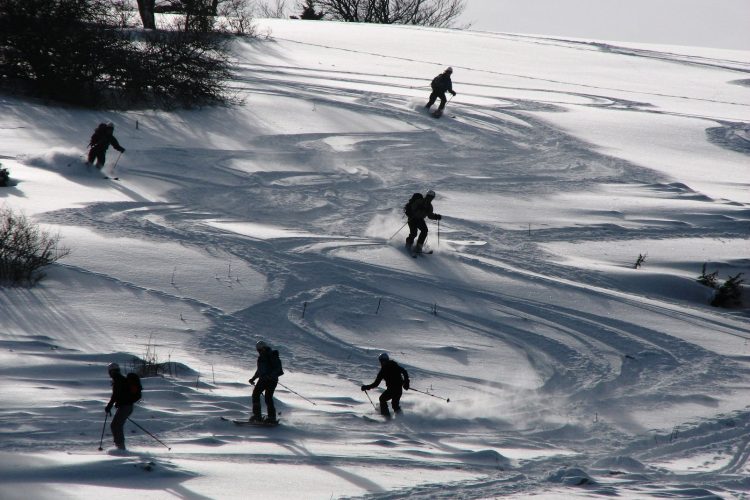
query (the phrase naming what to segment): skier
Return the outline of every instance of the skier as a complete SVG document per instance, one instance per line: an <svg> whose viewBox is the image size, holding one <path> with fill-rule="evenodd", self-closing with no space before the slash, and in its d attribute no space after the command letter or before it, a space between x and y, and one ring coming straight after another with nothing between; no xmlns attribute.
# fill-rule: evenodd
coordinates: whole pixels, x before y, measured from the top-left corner
<svg viewBox="0 0 750 500"><path fill-rule="evenodd" d="M257 366L256 372L249 381L250 384L255 386L252 395L252 410L253 414L249 421L252 422L262 422L273 423L277 422L276 415L276 411L273 399L273 394L278 383L279 376L284 374L279 356L278 350L274 350L262 340L257 342L256 349L258 353ZM261 408L260 397L263 392L267 410L267 416L265 421L261 415ZM259 379L256 386L255 379Z"/></svg>
<svg viewBox="0 0 750 500"><path fill-rule="evenodd" d="M407 250L411 251L415 236L419 230L419 236L413 253L422 253L423 246L427 237L428 229L425 221L425 217L435 220L441 220L442 216L433 212L432 200L435 198L435 191L429 190L424 197L414 195L405 207L405 213L408 218L408 224L410 232L406 240L406 244Z"/></svg>
<svg viewBox="0 0 750 500"><path fill-rule="evenodd" d="M117 409L110 426L116 448L121 450L125 450L124 424L133 411L133 403L125 376L123 376L117 363L110 363L108 366L108 371L112 381L112 393L111 398L105 409L106 415L111 415L111 410L114 405Z"/></svg>
<svg viewBox="0 0 750 500"><path fill-rule="evenodd" d="M400 399L402 395L402 388L408 391L410 382L407 371L399 365L394 360L390 360L389 355L385 352L380 354L378 358L381 368L375 380L372 384L360 386L362 391L366 391L374 388L378 386L383 379L386 383L386 389L379 398L381 414L389 420L391 417L388 407L388 400L391 400L393 409L396 414L401 414Z"/></svg>
<svg viewBox="0 0 750 500"><path fill-rule="evenodd" d="M451 76L453 71L452 67L448 67L443 73L437 76L432 80L431 85L432 91L430 95L428 103L424 107L429 110L437 98L441 101L437 110L432 114L437 117L441 116L446 104L446 92L450 92L454 97L456 93L452 88L452 83Z"/></svg>
<svg viewBox="0 0 750 500"><path fill-rule="evenodd" d="M101 123L95 130L91 138L89 145L89 150L87 162L90 166L96 158L96 167L100 169L104 166L106 159L106 152L110 145L120 153L124 153L126 149L122 148L117 140L113 135L114 124L110 122L108 123Z"/></svg>

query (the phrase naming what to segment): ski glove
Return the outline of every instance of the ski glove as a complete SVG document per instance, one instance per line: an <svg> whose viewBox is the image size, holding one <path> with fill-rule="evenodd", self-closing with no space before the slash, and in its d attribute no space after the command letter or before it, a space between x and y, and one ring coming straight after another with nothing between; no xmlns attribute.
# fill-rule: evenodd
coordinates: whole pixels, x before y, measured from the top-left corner
<svg viewBox="0 0 750 500"><path fill-rule="evenodd" d="M105 414L110 415L111 415L111 413L112 405L110 405L108 404L105 408Z"/></svg>
<svg viewBox="0 0 750 500"><path fill-rule="evenodd" d="M455 91L451 91L452 95L455 96L456 96L456 92Z"/></svg>
<svg viewBox="0 0 750 500"><path fill-rule="evenodd" d="M439 214L435 214L436 221L437 220L441 220L442 218L443 217Z"/></svg>
<svg viewBox="0 0 750 500"><path fill-rule="evenodd" d="M248 381L251 385L255 385L255 379L251 379L253 378L249 379Z"/></svg>
<svg viewBox="0 0 750 500"><path fill-rule="evenodd" d="M410 386L410 382L407 378L403 383L403 389L405 390L409 390Z"/></svg>
<svg viewBox="0 0 750 500"><path fill-rule="evenodd" d="M367 391L369 388L370 387L366 385L362 385L361 388L362 391Z"/></svg>

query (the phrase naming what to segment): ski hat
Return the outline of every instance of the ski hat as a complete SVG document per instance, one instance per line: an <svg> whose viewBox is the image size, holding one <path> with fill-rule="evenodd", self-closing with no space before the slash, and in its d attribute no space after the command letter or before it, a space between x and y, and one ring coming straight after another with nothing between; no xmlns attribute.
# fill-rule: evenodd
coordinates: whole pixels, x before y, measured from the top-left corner
<svg viewBox="0 0 750 500"><path fill-rule="evenodd" d="M378 360L382 363L389 361L389 356L385 351L378 356Z"/></svg>
<svg viewBox="0 0 750 500"><path fill-rule="evenodd" d="M109 128L114 129L114 125L112 121L106 123L106 127Z"/></svg>
<svg viewBox="0 0 750 500"><path fill-rule="evenodd" d="M435 192L432 190L428 190L425 196L434 198L435 196Z"/></svg>
<svg viewBox="0 0 750 500"><path fill-rule="evenodd" d="M116 371L120 372L120 368L118 364L114 362L108 364L108 372Z"/></svg>
<svg viewBox="0 0 750 500"><path fill-rule="evenodd" d="M269 346L263 341L261 340L256 343L256 350L260 351L261 350L266 348Z"/></svg>
<svg viewBox="0 0 750 500"><path fill-rule="evenodd" d="M448 67L447 69L446 67L445 73L451 74L453 72L453 68L452 67Z"/></svg>

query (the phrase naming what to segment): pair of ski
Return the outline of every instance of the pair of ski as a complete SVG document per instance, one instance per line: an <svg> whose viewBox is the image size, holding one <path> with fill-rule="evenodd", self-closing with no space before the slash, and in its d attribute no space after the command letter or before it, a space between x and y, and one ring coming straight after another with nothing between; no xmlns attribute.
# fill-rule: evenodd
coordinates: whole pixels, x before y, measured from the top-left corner
<svg viewBox="0 0 750 500"><path fill-rule="evenodd" d="M98 173L101 175L103 179L107 180L111 180L120 181L119 177L111 177L104 173L103 168L104 167L95 167ZM92 164L87 162L84 162L87 168L88 171L90 166L92 166Z"/></svg>
<svg viewBox="0 0 750 500"><path fill-rule="evenodd" d="M231 422L239 426L244 426L267 427L273 427L277 426L281 423L278 419L274 421L266 420L255 421L251 420L237 419L232 419L227 417L221 416L221 420Z"/></svg>
<svg viewBox="0 0 750 500"><path fill-rule="evenodd" d="M416 258L421 255L430 255L434 252L431 250L424 250L420 252L415 251L413 247L409 245L408 244L405 248L408 253L414 258Z"/></svg>

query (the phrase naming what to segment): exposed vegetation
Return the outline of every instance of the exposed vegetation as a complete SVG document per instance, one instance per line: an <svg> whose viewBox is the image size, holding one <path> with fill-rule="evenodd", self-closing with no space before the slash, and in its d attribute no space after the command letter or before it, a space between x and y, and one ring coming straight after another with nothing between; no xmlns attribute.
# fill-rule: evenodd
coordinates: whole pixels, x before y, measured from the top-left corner
<svg viewBox="0 0 750 500"><path fill-rule="evenodd" d="M120 4L101 0L0 0L0 85L7 90L26 93L35 96L88 107L122 107L145 105L167 107L182 106L189 107L227 102L230 98L226 85L230 69L224 38L213 32L190 29L194 25L186 21L182 28L137 32L121 27L126 24Z"/></svg>
<svg viewBox="0 0 750 500"><path fill-rule="evenodd" d="M2 207L0 211L0 283L15 285L33 285L44 277L42 269L69 254L69 249L59 246L59 235L54 235L42 230L24 216L16 213L10 209Z"/></svg>

